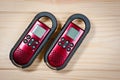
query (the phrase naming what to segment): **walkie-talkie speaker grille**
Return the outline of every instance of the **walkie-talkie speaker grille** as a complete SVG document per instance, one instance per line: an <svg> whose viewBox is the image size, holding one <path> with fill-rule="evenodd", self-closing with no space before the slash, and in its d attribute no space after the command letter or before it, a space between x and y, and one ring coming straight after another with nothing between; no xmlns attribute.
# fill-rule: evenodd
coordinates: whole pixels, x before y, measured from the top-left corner
<svg viewBox="0 0 120 80"><path fill-rule="evenodd" d="M50 55L49 53L48 60L49 64L53 66L54 67L61 67L59 66L63 65L64 62L67 56L68 55L61 52L57 52L53 51Z"/></svg>
<svg viewBox="0 0 120 80"><path fill-rule="evenodd" d="M21 65L27 64L29 60L31 57L29 54L30 53L27 53L24 51L18 48L17 48L14 53L13 56L15 57L13 57L15 62Z"/></svg>

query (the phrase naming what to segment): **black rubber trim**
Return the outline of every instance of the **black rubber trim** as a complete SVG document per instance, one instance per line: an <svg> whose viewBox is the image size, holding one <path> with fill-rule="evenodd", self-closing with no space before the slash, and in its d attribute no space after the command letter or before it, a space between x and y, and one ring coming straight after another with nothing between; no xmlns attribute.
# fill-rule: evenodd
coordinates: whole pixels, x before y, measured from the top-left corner
<svg viewBox="0 0 120 80"><path fill-rule="evenodd" d="M80 45L87 34L89 32L90 28L90 22L87 17L82 14L75 14L71 16L70 16L67 21L64 25L61 31L55 40L52 44L48 51L46 53L44 57L44 60L48 67L53 68L51 69L59 70L64 68L68 63L75 52ZM75 47L74 48L71 53L68 57L63 65L59 67L52 67L48 62L48 61L47 57L57 42L60 37L64 32L67 27L68 27L69 23L73 21L75 19L80 19L84 21L85 25L85 30L82 36L79 40Z"/></svg>
<svg viewBox="0 0 120 80"><path fill-rule="evenodd" d="M56 29L57 27L57 21L55 17L55 16L48 12L41 12L37 14L27 28L23 33L12 49L11 48L10 55L9 55L11 62L12 60L12 63L18 67L25 68L31 65L34 60L40 52L42 48L43 48L45 44L49 39L50 37ZM15 62L13 58L13 54L16 49L19 45L21 41L22 41L25 36L29 31L37 20L38 20L42 17L47 17L51 19L52 23L52 29L51 27L50 31L44 40L41 45L37 50L34 55L28 63L24 65L20 65L16 63Z"/></svg>

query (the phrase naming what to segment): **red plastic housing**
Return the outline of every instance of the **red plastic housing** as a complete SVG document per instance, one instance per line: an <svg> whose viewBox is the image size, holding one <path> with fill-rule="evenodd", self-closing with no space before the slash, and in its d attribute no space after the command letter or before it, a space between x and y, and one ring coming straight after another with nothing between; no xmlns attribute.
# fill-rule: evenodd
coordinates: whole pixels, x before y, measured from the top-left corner
<svg viewBox="0 0 120 80"><path fill-rule="evenodd" d="M85 31L73 23L71 22L68 27L67 27L65 31L62 35L58 40L54 47L51 51L47 58L48 58L48 62L50 66L51 65L53 67L58 67L62 66L69 55L74 47L76 46L77 42L81 37L84 32ZM78 34L76 38L74 39L70 37L66 34L68 34L68 31L70 31L70 28L74 28L77 32L78 30Z"/></svg>
<svg viewBox="0 0 120 80"><path fill-rule="evenodd" d="M27 64L33 56L38 47L39 47L46 36L50 30L50 28L46 26L46 25L39 21L36 21L35 23L28 33L24 38L21 43L20 43L18 47L13 54L14 61L19 64L22 65ZM43 37L39 37L34 34L33 31L36 27L37 26L39 25L39 27L43 28L45 31L43 35L41 36Z"/></svg>

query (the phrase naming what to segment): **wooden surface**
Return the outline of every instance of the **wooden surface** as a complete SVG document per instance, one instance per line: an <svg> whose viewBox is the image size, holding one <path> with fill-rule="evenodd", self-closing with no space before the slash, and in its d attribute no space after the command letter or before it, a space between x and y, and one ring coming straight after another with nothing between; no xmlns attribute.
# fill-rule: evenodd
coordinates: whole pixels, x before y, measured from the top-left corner
<svg viewBox="0 0 120 80"><path fill-rule="evenodd" d="M0 48L0 80L120 80L120 27L120 0L87 0L83 1L77 0L70 0L66 1L62 0L40 0L42 1L36 0L37 1L31 0L1 0L0 3L0 43L1 41ZM61 26L63 25L69 16L75 13L81 13L85 15L90 19L91 23L91 29L89 33L81 45L78 49L65 69L58 71L52 70L46 66L42 57L42 56L37 57L33 64L29 68L25 69L20 69L14 66L9 59L9 53L11 49L22 33L37 13L43 11L47 11L53 13L56 17Z"/></svg>

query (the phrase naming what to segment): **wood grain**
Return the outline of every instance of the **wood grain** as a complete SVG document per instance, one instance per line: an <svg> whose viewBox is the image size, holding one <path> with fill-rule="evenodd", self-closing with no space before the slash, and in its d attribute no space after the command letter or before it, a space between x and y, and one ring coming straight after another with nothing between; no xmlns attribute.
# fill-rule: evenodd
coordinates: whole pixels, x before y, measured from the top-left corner
<svg viewBox="0 0 120 80"><path fill-rule="evenodd" d="M91 0L93 1L87 0L84 1L78 0L65 1L61 0L35 0L37 1L31 0L1 0L0 3L0 43L1 41L0 48L0 80L53 80L120 80L120 27L120 0ZM11 49L22 33L37 13L43 11L47 11L53 13L56 17L61 27L65 22L69 16L75 13L81 13L85 15L90 19L91 23L91 29L89 33L81 45L77 50L75 54L69 63L66 68L60 71L54 71L47 67L41 55L37 57L33 64L29 68L25 69L21 69L17 68L13 65L9 59L9 53ZM43 54L45 53L40 53Z"/></svg>

